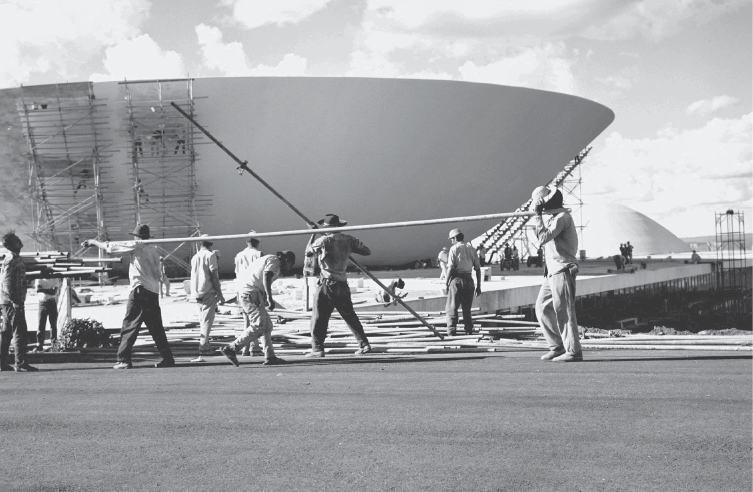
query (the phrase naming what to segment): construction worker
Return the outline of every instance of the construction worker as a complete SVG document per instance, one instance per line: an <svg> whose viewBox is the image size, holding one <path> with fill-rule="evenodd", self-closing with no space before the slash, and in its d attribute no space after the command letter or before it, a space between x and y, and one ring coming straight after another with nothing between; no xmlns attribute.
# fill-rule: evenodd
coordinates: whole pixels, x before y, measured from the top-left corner
<svg viewBox="0 0 753 492"><path fill-rule="evenodd" d="M83 247L95 246L111 254L129 253L130 257L129 275L131 288L121 331L121 341L117 354L118 362L113 369L128 369L132 367L131 354L143 321L146 325L163 360L154 366L158 368L173 367L175 363L164 329L159 302L159 282L161 275L159 267L159 251L153 246L137 241L121 243L102 242L91 238L82 243ZM131 234L140 239L147 239L151 238L149 225L137 225Z"/></svg>
<svg viewBox="0 0 753 492"><path fill-rule="evenodd" d="M241 279L240 302L245 315L249 321L242 334L236 338L234 342L224 346L220 350L236 367L240 365L235 352L240 347L246 346L263 336L263 348L265 359L264 365L274 365L286 363L283 359L276 357L272 343L271 335L273 324L267 309L274 310L276 305L273 299L272 284L279 276L287 274L295 262L295 254L290 251L284 251L271 255L266 255L257 259L246 269L242 273Z"/></svg>
<svg viewBox="0 0 753 492"><path fill-rule="evenodd" d="M44 343L47 321L49 318L50 330L50 342L52 346L57 338L57 331L58 313L57 304L61 283L59 278L52 278L53 270L45 266L41 273L41 278L35 280L34 287L37 293L38 305L37 345L35 350L40 352L44 350Z"/></svg>
<svg viewBox="0 0 753 492"><path fill-rule="evenodd" d="M192 297L199 305L200 327L199 356L195 361L200 363L202 355L212 355L213 350L209 341L209 336L216 313L218 304L223 305L225 300L222 294L219 278L218 262L215 254L211 249L214 242L206 240L201 243L199 251L194 255L191 261L191 275L190 280ZM200 237L209 237L204 234Z"/></svg>
<svg viewBox="0 0 753 492"><path fill-rule="evenodd" d="M360 346L354 355L363 355L372 351L362 325L353 308L346 270L351 252L368 257L372 252L356 238L333 230L326 230L318 240L312 235L306 248L307 257L317 256L320 269L320 275L314 295L313 308L311 321L312 349L305 357L324 357L324 341L326 337L330 317L335 307L349 327ZM326 228L334 228L346 225L347 221L341 221L337 215L327 214L326 218L318 221L319 225Z"/></svg>
<svg viewBox="0 0 753 492"><path fill-rule="evenodd" d="M243 285L242 278L244 273L254 261L260 258L263 254L258 248L260 244L260 240L254 237L250 237L246 239L246 247L237 254L234 261L235 265L236 284L238 304L241 305L241 293ZM241 348L242 355L247 356L251 355L256 356L261 356L263 354L258 338L253 341L253 349L251 352L249 344ZM244 330L249 327L249 319L242 308L241 310L244 320ZM248 233L254 234L255 230Z"/></svg>
<svg viewBox="0 0 753 492"><path fill-rule="evenodd" d="M583 360L575 309L575 293L576 285L575 276L578 270L576 256L578 249L577 231L573 219L567 210L562 209L563 199L561 191L554 187L542 187L535 188L532 194L532 200L535 205L536 214L533 219L537 237L544 249L546 264L543 280L535 306L536 314L550 350L541 359L546 361L565 362L573 362ZM541 215L545 211L555 211L553 216L545 223Z"/></svg>
<svg viewBox="0 0 753 492"><path fill-rule="evenodd" d="M26 359L27 337L27 326L25 314L25 302L27 290L25 265L20 255L20 251L23 246L21 239L13 231L9 231L2 237L2 244L11 253L5 255L0 272L0 303L2 307L2 329L0 333L0 370L5 371L15 370L17 372L34 372L38 369L29 365ZM14 349L15 365L11 366L8 362L11 339L13 340Z"/></svg>
<svg viewBox="0 0 753 492"><path fill-rule="evenodd" d="M448 254L449 248L446 246L444 246L438 255L438 262L441 270L440 275L440 281L445 280L447 276L447 272Z"/></svg>
<svg viewBox="0 0 753 492"><path fill-rule="evenodd" d="M462 308L465 334L472 334L473 328L473 322L471 310L474 294L477 298L481 293L481 277L480 262L475 250L470 243L464 242L464 234L457 229L452 229L449 234L449 238L452 244L448 254L448 273L446 281L446 292L447 296L446 309L447 336L455 336L458 319L458 308ZM472 275L474 269L476 274L476 284L475 290Z"/></svg>

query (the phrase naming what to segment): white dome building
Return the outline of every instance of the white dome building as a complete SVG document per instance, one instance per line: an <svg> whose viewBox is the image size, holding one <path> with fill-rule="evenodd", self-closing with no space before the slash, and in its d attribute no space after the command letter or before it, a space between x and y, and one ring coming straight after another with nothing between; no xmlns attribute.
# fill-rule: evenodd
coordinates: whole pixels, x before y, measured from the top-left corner
<svg viewBox="0 0 753 492"><path fill-rule="evenodd" d="M620 204L597 202L590 202L583 205L582 212L582 222L584 226L579 248L586 251L586 258L610 257L619 253L619 247L621 243L630 242L633 247L633 257L652 255L667 255L675 253L691 252L690 246L660 224L639 212ZM574 212L574 217L576 224L580 224L580 212Z"/></svg>

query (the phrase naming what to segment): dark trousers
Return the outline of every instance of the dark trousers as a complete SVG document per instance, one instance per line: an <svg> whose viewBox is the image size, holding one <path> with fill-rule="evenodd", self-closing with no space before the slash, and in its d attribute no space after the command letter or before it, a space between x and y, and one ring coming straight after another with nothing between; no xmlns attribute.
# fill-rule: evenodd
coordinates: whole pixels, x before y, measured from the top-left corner
<svg viewBox="0 0 753 492"><path fill-rule="evenodd" d="M447 332L454 335L458 321L458 309L462 308L465 333L472 334L473 322L471 312L475 288L473 279L471 273L460 273L453 277L450 282L448 290L446 308Z"/></svg>
<svg viewBox="0 0 753 492"><path fill-rule="evenodd" d="M43 348L45 336L45 331L48 317L50 324L50 337L51 341L57 339L57 328L58 312L56 298L51 298L46 300L39 302L39 309L37 333L37 346L40 350Z"/></svg>
<svg viewBox="0 0 753 492"><path fill-rule="evenodd" d="M320 278L315 291L311 325L312 343L312 350L324 351L324 342L327 334L328 324L332 311L336 308L362 348L369 344L362 325L354 311L349 288L346 281L334 281Z"/></svg>
<svg viewBox="0 0 753 492"><path fill-rule="evenodd" d="M2 311L3 316L2 327L2 331L0 331L0 364L4 365L8 364L10 344L12 338L15 355L15 364L17 368L25 363L27 339L27 326L25 314L25 308L22 304L18 309L11 304L2 304Z"/></svg>
<svg viewBox="0 0 753 492"><path fill-rule="evenodd" d="M126 308L126 312L121 331L121 340L117 355L118 362L130 362L132 349L138 336L143 321L151 335L161 356L166 360L174 360L168 344L161 316L161 310L159 304L159 295L147 290L142 286L138 286L130 292Z"/></svg>

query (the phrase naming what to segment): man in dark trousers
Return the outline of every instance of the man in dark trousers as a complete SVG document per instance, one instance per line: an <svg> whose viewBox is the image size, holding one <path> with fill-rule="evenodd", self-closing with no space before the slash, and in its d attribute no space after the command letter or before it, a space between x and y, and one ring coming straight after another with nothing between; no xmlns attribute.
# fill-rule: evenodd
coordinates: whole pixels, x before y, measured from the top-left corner
<svg viewBox="0 0 753 492"><path fill-rule="evenodd" d="M0 370L4 371L29 372L38 371L35 367L29 365L26 359L27 334L28 330L25 315L25 302L27 289L25 265L20 256L20 251L23 246L22 240L16 236L14 231L10 231L3 236L3 245L10 253L4 258L0 272L0 301L3 317L0 335ZM11 339L13 340L15 356L15 366L10 366L8 362Z"/></svg>
<svg viewBox="0 0 753 492"><path fill-rule="evenodd" d="M128 369L132 367L131 356L132 350L143 322L147 327L163 360L154 366L158 368L175 366L175 362L165 334L159 303L159 282L161 277L160 264L160 254L155 247L138 241L119 243L102 242L92 239L82 242L83 247L95 246L111 254L129 253L130 257L129 275L131 288L121 331L121 340L117 355L119 362L112 367L116 369ZM132 234L139 239L147 239L151 238L149 226L137 224Z"/></svg>
<svg viewBox="0 0 753 492"><path fill-rule="evenodd" d="M448 256L448 272L446 283L447 300L446 304L447 336L455 336L458 319L458 308L462 308L465 334L472 334L473 328L473 322L471 311L474 293L476 297L481 296L481 280L480 263L475 250L470 243L464 242L464 234L457 229L453 229L448 235L452 243ZM475 269L476 282L475 289L472 274Z"/></svg>
<svg viewBox="0 0 753 492"><path fill-rule="evenodd" d="M535 306L536 315L550 350L541 359L546 361L565 362L574 362L583 360L575 309L576 279L578 268L576 258L578 247L577 229L569 212L563 208L562 192L555 187L541 187L535 189L532 194L532 198L535 208L534 225L537 237L544 249L546 264L543 280ZM545 211L550 211L553 215L545 222L541 215Z"/></svg>
<svg viewBox="0 0 753 492"><path fill-rule="evenodd" d="M324 231L318 240L313 234L306 248L306 257L317 257L321 272L314 295L311 323L312 349L305 357L324 357L324 342L327 332L329 319L335 307L349 327L361 347L354 354L363 355L372 351L362 325L353 308L346 270L351 253L367 256L371 254L371 250L354 237L334 230ZM347 221L341 221L337 215L327 214L326 218L317 223L326 228L334 228L346 225Z"/></svg>

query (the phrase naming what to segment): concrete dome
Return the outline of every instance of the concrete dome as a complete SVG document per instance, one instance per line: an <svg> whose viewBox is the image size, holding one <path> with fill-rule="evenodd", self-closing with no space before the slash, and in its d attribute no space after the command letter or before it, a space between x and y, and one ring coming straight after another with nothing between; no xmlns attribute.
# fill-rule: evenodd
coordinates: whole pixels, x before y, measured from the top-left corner
<svg viewBox="0 0 753 492"><path fill-rule="evenodd" d="M690 247L683 241L667 229L648 217L626 206L612 203L591 202L584 205L582 211L582 222L585 226L579 248L586 251L587 258L610 257L619 253L619 244L629 241L633 247L633 256L661 255L691 251ZM580 212L574 212L574 217L576 224L580 223Z"/></svg>

